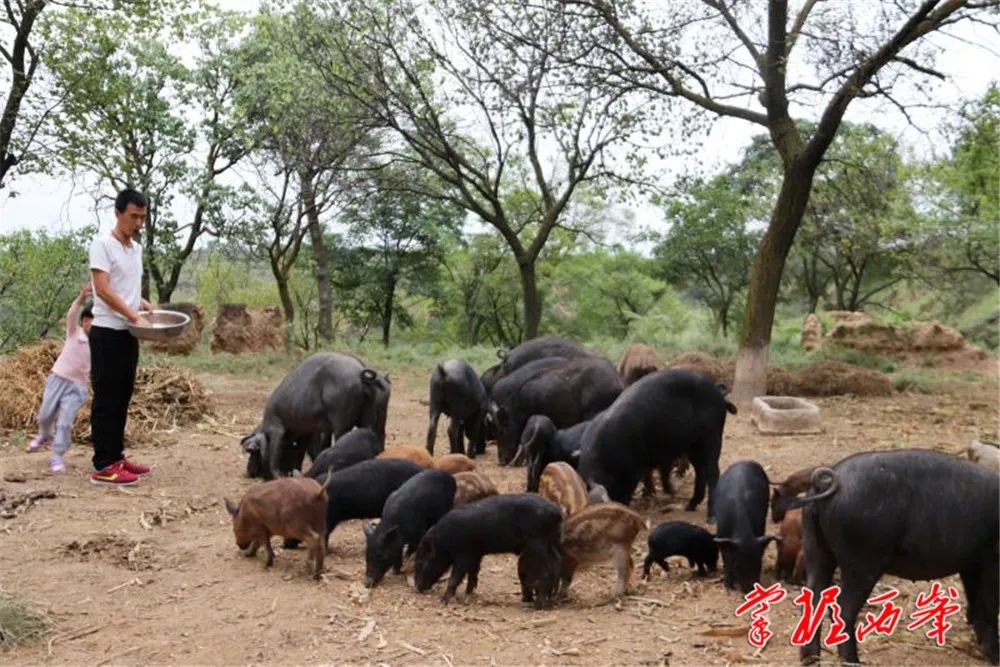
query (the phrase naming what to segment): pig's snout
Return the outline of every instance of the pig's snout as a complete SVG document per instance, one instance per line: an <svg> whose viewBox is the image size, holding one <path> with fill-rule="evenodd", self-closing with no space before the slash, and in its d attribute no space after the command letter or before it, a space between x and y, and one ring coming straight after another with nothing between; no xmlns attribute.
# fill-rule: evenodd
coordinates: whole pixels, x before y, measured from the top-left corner
<svg viewBox="0 0 1000 667"><path fill-rule="evenodd" d="M377 582L373 576L366 576L364 580L364 586L369 589L373 588Z"/></svg>

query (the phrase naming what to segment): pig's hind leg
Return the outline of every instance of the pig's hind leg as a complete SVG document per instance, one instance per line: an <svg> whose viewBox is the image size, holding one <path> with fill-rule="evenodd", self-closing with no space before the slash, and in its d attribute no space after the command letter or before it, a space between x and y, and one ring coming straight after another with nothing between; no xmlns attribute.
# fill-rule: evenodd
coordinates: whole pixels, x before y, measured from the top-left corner
<svg viewBox="0 0 1000 667"><path fill-rule="evenodd" d="M613 590L613 595L618 598L627 591L630 579L633 562L629 550L626 546L620 544L616 544L611 547L612 558L618 573L618 578L615 586Z"/></svg>
<svg viewBox="0 0 1000 667"><path fill-rule="evenodd" d="M324 540L321 533L311 530L308 539L310 542L310 553L314 561L313 577L320 580L323 570L326 550Z"/></svg>
<svg viewBox="0 0 1000 667"><path fill-rule="evenodd" d="M261 537L266 556L265 566L269 568L273 565L274 557L274 552L271 543L271 535L268 533L264 533Z"/></svg>

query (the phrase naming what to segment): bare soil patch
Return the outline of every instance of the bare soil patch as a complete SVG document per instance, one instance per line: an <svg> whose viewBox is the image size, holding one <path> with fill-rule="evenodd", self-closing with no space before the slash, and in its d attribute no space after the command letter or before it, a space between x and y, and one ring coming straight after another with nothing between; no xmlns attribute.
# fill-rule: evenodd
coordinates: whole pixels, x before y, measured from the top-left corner
<svg viewBox="0 0 1000 667"><path fill-rule="evenodd" d="M797 652L788 642L799 613L790 600L799 590L786 584L790 597L769 612L775 636L759 656L745 639L749 618L733 615L742 598L723 589L720 576L694 578L682 558L672 562L671 571L642 582L636 567L629 596L611 599L614 571L610 564L580 572L568 601L549 611L536 611L520 602L514 557L486 557L477 594L444 607L438 602L443 583L430 595L418 595L405 583L413 562L406 561L403 576L391 575L371 593L363 589L364 541L360 521L343 523L334 532L322 582L306 576L306 550L281 550L277 538L275 566L265 570L262 554L246 559L237 549L222 497L238 498L249 486L237 439L257 425L265 398L278 379L201 374L215 406L215 417L143 440L129 454L156 466L153 476L135 489L101 489L86 482L91 448L77 444L69 453L70 474L49 477L45 454L24 454L21 442L0 438L0 471L38 471L17 490L53 489L57 495L10 519L0 519L0 553L4 553L0 586L42 606L56 622L53 634L37 643L0 650L2 664L233 664L264 663L600 665L721 664L797 664ZM773 481L808 465L834 462L855 451L921 446L957 454L972 438L997 438L997 386L994 375L988 381L949 386L946 394L819 398L825 432L806 436L762 436L742 411L727 423L721 466L749 457L762 463ZM920 633L898 629L893 637L874 637L861 646L862 659L873 665L984 665L962 611L949 619L954 623L941 649ZM387 435L391 444L421 443L426 427L426 388L427 373L394 373ZM634 502L634 508L654 525L669 519L705 524L705 504L693 512L682 511L692 492L693 472L675 484L678 495ZM497 467L492 447L476 464L504 493L524 490L525 470ZM905 613L911 613L916 593L928 590L929 583L885 579L876 591L898 586ZM762 584L773 583L774 546L767 550ZM645 556L647 531L642 531L632 551L638 565ZM957 576L945 582L960 588Z"/></svg>

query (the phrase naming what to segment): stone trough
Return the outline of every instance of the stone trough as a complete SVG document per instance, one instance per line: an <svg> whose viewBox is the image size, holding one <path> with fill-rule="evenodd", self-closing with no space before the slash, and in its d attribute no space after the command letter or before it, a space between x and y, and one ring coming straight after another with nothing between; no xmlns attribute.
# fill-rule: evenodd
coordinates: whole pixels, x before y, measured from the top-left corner
<svg viewBox="0 0 1000 667"><path fill-rule="evenodd" d="M762 434L817 434L822 432L820 421L820 410L817 405L801 398L784 396L760 396L753 399L751 414L751 420Z"/></svg>

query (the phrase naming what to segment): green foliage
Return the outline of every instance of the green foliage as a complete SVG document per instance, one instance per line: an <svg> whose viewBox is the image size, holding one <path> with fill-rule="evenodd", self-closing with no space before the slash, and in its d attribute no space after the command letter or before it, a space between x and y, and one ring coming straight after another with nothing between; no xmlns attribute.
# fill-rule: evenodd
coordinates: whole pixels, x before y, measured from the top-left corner
<svg viewBox="0 0 1000 667"><path fill-rule="evenodd" d="M893 375L891 381L893 389L900 392L912 392L924 394L930 394L935 393L939 386L940 382L940 378L934 373L925 369L906 369Z"/></svg>
<svg viewBox="0 0 1000 667"><path fill-rule="evenodd" d="M278 300L277 292L274 282L263 267L248 258L225 253L220 250L209 250L199 254L187 267L194 300L203 308L208 319L213 318L220 305L226 303L245 303L249 309L257 309L276 304Z"/></svg>
<svg viewBox="0 0 1000 667"><path fill-rule="evenodd" d="M917 186L927 209L920 221L923 249L917 268L927 280L938 287L947 286L957 299L951 302L960 310L983 295L1000 287L1000 236L997 232L997 223L1000 218L1000 156L996 147L1000 144L1000 88L994 83L981 99L967 103L962 108L962 123L950 129L953 141L950 157L924 166Z"/></svg>
<svg viewBox="0 0 1000 667"><path fill-rule="evenodd" d="M630 322L647 314L667 290L666 284L654 277L656 267L654 262L636 253L618 248L612 251L592 250L573 253L560 258L545 261L546 277L544 283L548 313L543 325L546 330L565 334L579 340L589 340L602 336L623 340L628 335Z"/></svg>
<svg viewBox="0 0 1000 667"><path fill-rule="evenodd" d="M10 646L16 644L29 642L40 638L45 635L51 624L49 617L43 612L13 593L0 589L0 646Z"/></svg>
<svg viewBox="0 0 1000 667"><path fill-rule="evenodd" d="M6 352L59 331L65 315L83 283L89 281L89 272L87 268L86 231L52 237L44 232L31 232L26 230L0 237L0 352Z"/></svg>
<svg viewBox="0 0 1000 667"><path fill-rule="evenodd" d="M93 184L99 202L123 187L137 187L151 198L143 238L146 281L154 286L159 300L170 300L183 264L201 235L220 232L229 217L228 207L237 197L237 189L215 180L246 153L232 107L232 71L229 51L242 23L235 13L190 10L183 0L172 0L156 18L137 22L126 13L97 13L74 7L53 14L47 28L49 47L44 56L62 102L47 119L55 145L48 169L52 174L80 174ZM177 55L176 44L190 39L198 45L196 61L189 65ZM194 211L190 220L178 220L176 202L192 202ZM195 125L188 120L193 114L201 121Z"/></svg>
<svg viewBox="0 0 1000 667"><path fill-rule="evenodd" d="M407 321L409 314L398 294L403 291L410 297L422 296L430 298L438 294L438 272L446 238L457 238L464 212L451 202L421 197L407 191L394 188L394 182L405 182L405 174L386 174L372 181L364 193L356 197L345 209L340 221L347 226L346 245L332 263L336 276L334 280L342 310L345 304L355 319L381 324L383 345L388 346L393 317Z"/></svg>
<svg viewBox="0 0 1000 667"><path fill-rule="evenodd" d="M659 263L659 275L672 284L686 289L691 296L705 304L712 310L717 328L724 338L728 335L732 313L739 308L749 282L753 259L761 234L751 228L753 222L760 219L764 210L764 184L760 177L759 164L752 151L747 151L742 162L730 170L707 181L698 179L688 183L684 197L668 204L666 212L670 227L655 249L655 255Z"/></svg>
<svg viewBox="0 0 1000 667"><path fill-rule="evenodd" d="M437 306L439 318L444 322L441 332L445 338L471 346L487 343L494 346L512 347L521 341L523 322L518 271L505 249L502 241L494 233L473 234L461 243L452 245L443 262L443 269L447 276Z"/></svg>

